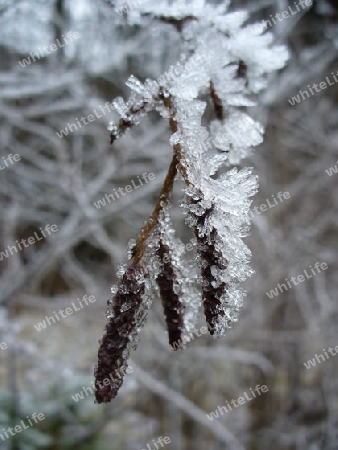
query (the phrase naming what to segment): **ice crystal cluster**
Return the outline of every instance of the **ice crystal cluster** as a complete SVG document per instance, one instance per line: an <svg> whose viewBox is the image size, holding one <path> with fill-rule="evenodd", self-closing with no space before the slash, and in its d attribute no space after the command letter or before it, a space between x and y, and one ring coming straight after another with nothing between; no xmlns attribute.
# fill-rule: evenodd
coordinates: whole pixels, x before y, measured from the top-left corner
<svg viewBox="0 0 338 450"><path fill-rule="evenodd" d="M252 197L258 189L258 183L250 168L239 169L231 166L240 162L256 146L262 142L263 127L251 118L246 109L255 104L254 96L266 87L268 74L283 67L287 59L286 47L272 45L272 35L256 25L247 25L248 16L244 11L228 12L228 3L217 6L199 0L192 2L175 2L159 1L152 5L148 1L128 14L128 23L146 26L153 21L163 22L163 26L173 26L182 36L182 58L157 80L146 79L144 84L132 75L126 83L132 92L127 102L118 97L113 104L120 117L119 123L109 125L112 143L135 125L151 110L155 110L168 122L171 132L170 143L173 149L173 158L153 213L145 224L138 238L129 245L129 262L119 270L119 282L112 289L113 297L108 303L106 331L100 345L96 370L96 398L99 403L109 401L115 397L122 382L120 374L127 366L127 360L138 339L139 331L144 322L151 303L152 294L156 289L161 297L171 346L176 349L193 328L197 307L202 303L210 334L214 336L223 336L236 320L246 292L239 285L254 272L249 265L251 253L242 240L248 234L250 226L249 213ZM196 239L197 259L188 264L182 259L181 244L175 236L170 220L170 192L177 177L184 181L184 198L181 205L186 215L186 223L193 231ZM200 292L193 285L197 266ZM103 387L101 382L105 379L112 381Z"/></svg>

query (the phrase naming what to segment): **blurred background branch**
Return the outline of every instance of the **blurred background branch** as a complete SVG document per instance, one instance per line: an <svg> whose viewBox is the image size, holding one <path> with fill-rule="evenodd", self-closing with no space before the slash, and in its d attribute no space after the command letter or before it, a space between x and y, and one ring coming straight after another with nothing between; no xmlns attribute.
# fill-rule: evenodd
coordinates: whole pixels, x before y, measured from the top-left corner
<svg viewBox="0 0 338 450"><path fill-rule="evenodd" d="M92 394L75 403L72 397L92 382L98 342L105 323L105 306L118 264L125 262L127 240L137 235L152 210L171 158L168 126L153 114L110 147L107 124L115 118L113 111L80 128L80 118L93 114L118 95L127 96L124 81L131 73L141 79L158 77L179 60L179 34L172 26L157 22L146 28L127 25L127 15L120 16L111 2L86 0L0 1L0 165L10 155L19 154L21 159L0 171L0 199L1 205L0 252L55 223L59 231L0 260L0 340L9 346L0 352L0 429L17 424L33 411L45 413L46 419L37 427L2 443L4 450L67 449L115 449L138 450L159 436L171 436L173 449L227 450L237 440L236 448L288 450L336 450L338 409L337 380L338 357L333 357L307 370L303 363L338 343L336 226L337 222L337 174L328 175L326 171L338 161L338 82L293 106L287 100L337 72L338 18L336 2L316 1L310 8L270 29L277 41L287 43L292 54L289 66L272 78L253 115L266 126L265 141L245 164L253 166L260 177L260 191L253 204L259 206L280 191L291 193L288 200L253 217L254 227L246 242L253 251L256 274L246 284L250 294L236 326L225 340L216 342L206 334L193 340L187 350L173 353L166 345L161 302L157 300L142 334L139 350L135 357L135 372L127 376L119 397L107 409L94 404ZM205 414L259 384L267 384L269 392L210 423ZM268 19L294 2L236 1L231 10L249 9L251 21ZM328 270L270 300L265 293L318 262L326 262ZM145 172L154 172L156 180L98 209L93 203ZM33 326L85 295L94 295L97 300L77 313L38 331ZM22 67L18 62L61 39L69 31L80 33L80 38ZM188 243L192 236L185 228L178 208L172 213L183 242ZM74 123L76 128L61 139L55 133ZM174 189L174 202L178 202L182 196L179 185Z"/></svg>

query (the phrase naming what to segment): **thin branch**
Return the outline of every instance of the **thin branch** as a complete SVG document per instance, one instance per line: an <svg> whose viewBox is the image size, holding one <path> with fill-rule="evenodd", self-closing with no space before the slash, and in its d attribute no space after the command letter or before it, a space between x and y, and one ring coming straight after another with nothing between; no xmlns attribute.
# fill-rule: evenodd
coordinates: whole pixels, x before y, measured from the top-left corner
<svg viewBox="0 0 338 450"><path fill-rule="evenodd" d="M193 403L178 392L170 388L161 382L154 378L148 373L143 370L132 361L131 364L134 370L135 375L140 382L144 385L152 392L172 403L178 408L183 411L195 421L207 428L221 441L229 445L231 449L241 450L245 450L245 449L233 434L216 421L209 421L206 416L206 413Z"/></svg>
<svg viewBox="0 0 338 450"><path fill-rule="evenodd" d="M172 190L174 181L177 171L177 159L176 154L174 154L167 174L165 179L157 202L153 212L147 221L142 230L137 240L133 259L135 264L139 264L140 260L141 260L144 253L146 240L149 236L150 232L156 227L162 209L165 203L167 203L170 197Z"/></svg>

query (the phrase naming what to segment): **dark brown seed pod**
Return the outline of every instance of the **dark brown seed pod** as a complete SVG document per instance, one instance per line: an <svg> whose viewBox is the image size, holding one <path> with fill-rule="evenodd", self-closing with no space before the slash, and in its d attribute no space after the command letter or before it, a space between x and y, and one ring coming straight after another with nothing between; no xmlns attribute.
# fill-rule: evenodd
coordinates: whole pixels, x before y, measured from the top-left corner
<svg viewBox="0 0 338 450"><path fill-rule="evenodd" d="M197 251L201 259L202 291L202 296L204 311L210 334L212 335L216 334L216 325L219 320L219 318L225 315L224 309L221 303L220 297L227 290L227 284L223 282L222 283L218 283L211 271L211 266L216 266L221 270L225 270L227 265L219 251L216 249L216 245L217 234L215 229L212 230L207 240L201 237L198 231L198 226L204 224L210 214L212 214L213 208L209 208L202 216L198 217L197 224L194 230L197 240Z"/></svg>
<svg viewBox="0 0 338 450"><path fill-rule="evenodd" d="M132 350L136 349L140 325L141 327L146 317L148 307L147 302L144 296L145 288L144 280L140 281L140 275L142 278L143 273L132 264L127 269L120 282L118 291L114 298L114 304L112 310L112 316L107 323L105 333L102 339L98 352L98 364L95 370L95 395L98 403L106 403L111 401L117 394L123 382L124 375L128 366L127 361Z"/></svg>
<svg viewBox="0 0 338 450"><path fill-rule="evenodd" d="M157 283L159 287L162 302L169 336L169 343L175 351L178 347L173 344L181 341L183 328L184 328L184 306L180 300L179 295L175 292L174 285L177 280L177 276L171 258L171 252L169 246L160 241L158 253L161 263L161 269L157 279Z"/></svg>

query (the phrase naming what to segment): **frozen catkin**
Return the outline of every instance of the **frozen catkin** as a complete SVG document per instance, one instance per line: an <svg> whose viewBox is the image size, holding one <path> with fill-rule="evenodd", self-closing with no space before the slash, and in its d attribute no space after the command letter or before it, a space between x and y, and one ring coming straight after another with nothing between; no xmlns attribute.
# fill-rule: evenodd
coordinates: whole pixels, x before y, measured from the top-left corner
<svg viewBox="0 0 338 450"><path fill-rule="evenodd" d="M128 24L149 27L154 22L174 28L182 37L182 56L157 80L146 79L143 83L132 75L126 83L132 92L125 102L121 97L112 102L120 120L109 125L112 143L138 124L148 112L155 111L168 122L173 156L155 207L132 246L128 264L114 293L112 304L108 309L106 332L100 345L96 373L97 402L106 402L115 396L122 383L120 372L125 370L131 350L135 348L140 328L143 324L150 306L150 291L157 290L162 301L170 346L175 349L185 345L196 324L198 308L202 302L210 334L216 337L224 336L237 320L246 294L240 284L254 272L250 266L251 253L244 241L250 230L250 208L253 196L258 191L258 177L252 173L252 168L234 168L263 141L263 128L247 111L256 104L255 97L267 86L269 74L284 67L289 55L285 46L273 44L273 35L261 26L249 24L249 15L244 11L228 12L229 0L216 5L201 0L197 2L160 0L155 2L144 2L128 16ZM186 215L186 224L196 236L196 256L186 262L169 217L170 196L176 179L182 181L184 195L181 206ZM112 379L111 383L102 386L103 379ZM199 284L199 292L196 288L196 277Z"/></svg>
<svg viewBox="0 0 338 450"><path fill-rule="evenodd" d="M197 260L200 270L200 281L202 292L202 299L206 320L209 326L210 334L216 337L224 335L238 319L238 313L242 305L246 294L244 290L240 288L240 283L254 273L249 264L251 255L249 248L245 245L242 239L249 231L249 221L248 214L251 202L250 197L254 195L258 188L257 176L252 175L251 170L247 168L240 171L233 169L220 177L219 181L209 177L207 181L208 189L201 182L198 190L187 189L187 196L182 205L187 209L187 217L186 222L194 231L197 241ZM214 194L219 190L216 198Z"/></svg>
<svg viewBox="0 0 338 450"><path fill-rule="evenodd" d="M217 323L225 319L225 309L222 303L222 295L226 292L227 284L225 281L219 281L215 269L219 271L227 269L228 261L223 257L222 253L218 250L219 246L217 243L220 239L215 229L212 229L208 236L200 235L200 226L207 221L212 213L212 209L210 209L197 219L197 226L194 228L198 245L197 249L200 260L201 279L202 291L202 298L205 316L209 331L212 336L217 332Z"/></svg>
<svg viewBox="0 0 338 450"><path fill-rule="evenodd" d="M157 282L163 307L169 338L169 344L175 349L174 343L179 342L182 338L182 333L184 326L184 305L180 299L176 286L177 278L173 264L171 252L170 248L161 240L158 251L158 254L161 266L160 272L157 278Z"/></svg>
<svg viewBox="0 0 338 450"><path fill-rule="evenodd" d="M182 341L182 334L186 328L185 319L186 306L184 302L185 288L185 284L184 271L182 265L182 251L183 245L174 235L174 230L167 211L163 209L158 227L159 238L158 236L159 243L157 251L157 255L159 260L159 272L156 280L163 307L166 324L168 332L170 346L175 350L178 348L177 343Z"/></svg>
<svg viewBox="0 0 338 450"><path fill-rule="evenodd" d="M120 282L117 286L118 290L112 301L108 301L107 317L108 321L106 327L105 333L100 344L98 355L98 364L95 370L95 377L96 399L98 403L105 403L109 402L115 397L123 382L123 378L127 369L127 361L130 355L131 351L136 349L140 329L144 322L147 311L149 307L149 301L145 293L146 289L143 271L131 264L127 268Z"/></svg>

